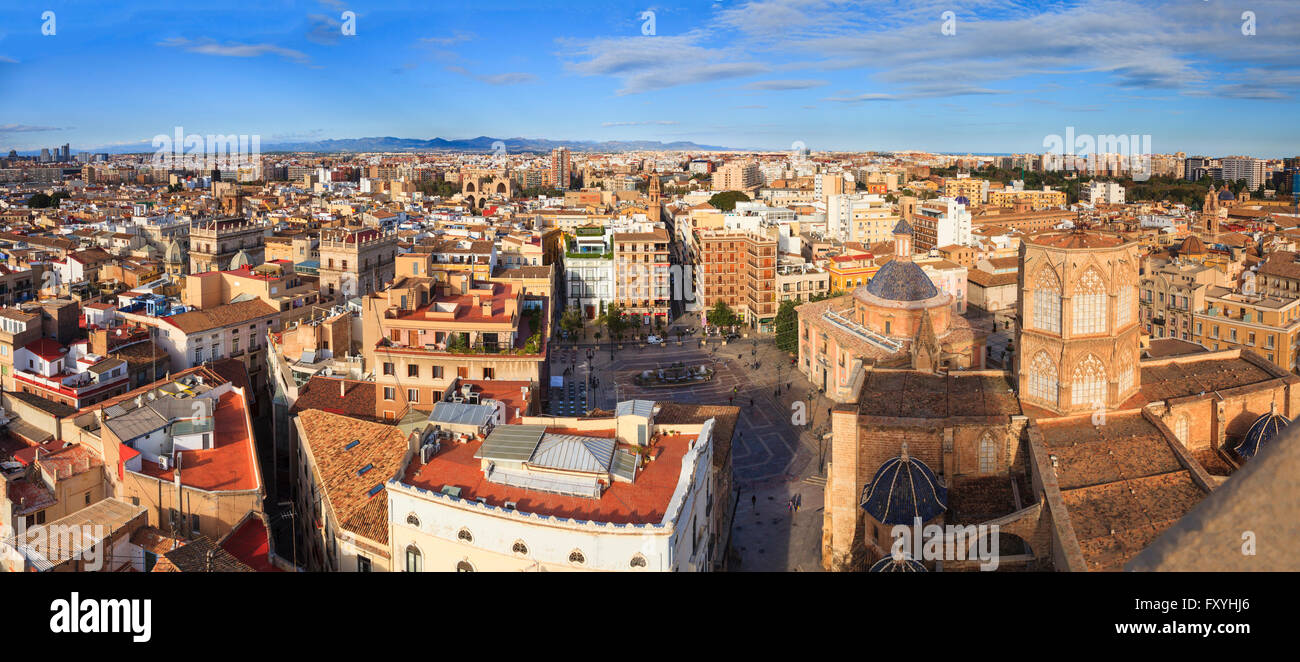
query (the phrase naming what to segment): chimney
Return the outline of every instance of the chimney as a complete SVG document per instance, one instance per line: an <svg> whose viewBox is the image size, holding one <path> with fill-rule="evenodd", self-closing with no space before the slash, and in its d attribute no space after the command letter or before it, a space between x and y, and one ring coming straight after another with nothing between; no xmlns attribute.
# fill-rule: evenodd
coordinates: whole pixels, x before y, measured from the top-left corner
<svg viewBox="0 0 1300 662"><path fill-rule="evenodd" d="M344 379L339 379L340 391L340 399L344 398L346 393L346 383Z"/></svg>

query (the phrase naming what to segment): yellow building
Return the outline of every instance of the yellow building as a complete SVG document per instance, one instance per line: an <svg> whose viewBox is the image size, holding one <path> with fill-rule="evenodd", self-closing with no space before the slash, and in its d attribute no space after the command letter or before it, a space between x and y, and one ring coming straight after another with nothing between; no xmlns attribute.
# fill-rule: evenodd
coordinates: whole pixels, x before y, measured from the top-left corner
<svg viewBox="0 0 1300 662"><path fill-rule="evenodd" d="M1193 315L1193 340L1212 350L1248 349L1289 370L1297 369L1297 339L1300 335L1300 299L1244 295L1221 286L1211 286L1205 296L1206 310Z"/></svg>

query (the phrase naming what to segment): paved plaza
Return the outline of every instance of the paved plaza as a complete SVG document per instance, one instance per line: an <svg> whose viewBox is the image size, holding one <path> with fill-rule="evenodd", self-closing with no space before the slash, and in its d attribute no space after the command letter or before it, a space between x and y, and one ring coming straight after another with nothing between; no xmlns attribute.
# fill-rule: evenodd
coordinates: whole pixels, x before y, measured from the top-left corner
<svg viewBox="0 0 1300 662"><path fill-rule="evenodd" d="M611 354L609 342L559 345L553 348L551 374L565 376L565 396L577 397L578 389L569 389L569 381L593 384L585 393L590 408L612 410L619 400L644 399L718 405L734 404L741 409L733 442L732 460L737 496L731 542L733 571L819 571L823 489L822 468L830 453L820 440L827 428L829 401L814 394L810 404L808 383L797 371L787 355L777 350L771 339L738 338L725 344L713 337L701 345L699 335L677 343L675 333L663 346L629 341ZM662 387L636 386L633 379L643 371L670 367L679 362L690 369L704 364L715 371L712 380L703 383ZM795 424L796 401L806 424ZM582 408L571 401L560 407L566 412ZM797 513L790 506L792 497L802 502Z"/></svg>

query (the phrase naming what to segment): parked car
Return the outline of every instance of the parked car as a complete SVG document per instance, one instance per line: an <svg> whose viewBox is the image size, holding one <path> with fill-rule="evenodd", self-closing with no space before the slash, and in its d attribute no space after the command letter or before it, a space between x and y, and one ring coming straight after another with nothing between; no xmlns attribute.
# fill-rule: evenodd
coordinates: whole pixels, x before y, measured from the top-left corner
<svg viewBox="0 0 1300 662"><path fill-rule="evenodd" d="M656 335L651 335L646 338L646 342L652 344L660 344L664 342L662 338Z"/></svg>

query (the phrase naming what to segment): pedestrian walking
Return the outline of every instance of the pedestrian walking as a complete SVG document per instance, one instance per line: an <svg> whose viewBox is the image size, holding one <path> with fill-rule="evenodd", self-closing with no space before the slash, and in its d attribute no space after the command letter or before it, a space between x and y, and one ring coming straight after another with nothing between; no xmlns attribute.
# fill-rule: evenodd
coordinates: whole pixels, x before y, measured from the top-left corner
<svg viewBox="0 0 1300 662"><path fill-rule="evenodd" d="M751 502L752 506L756 511L757 498L756 493L752 495L751 496Z"/></svg>
<svg viewBox="0 0 1300 662"><path fill-rule="evenodd" d="M754 400L751 396L750 401L750 405L751 409L753 408L754 404Z"/></svg>

